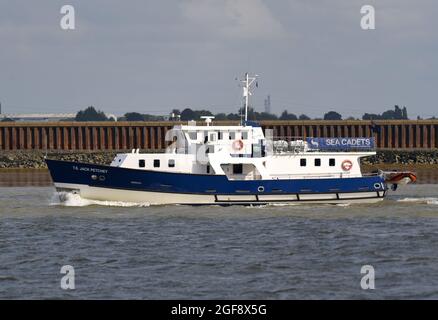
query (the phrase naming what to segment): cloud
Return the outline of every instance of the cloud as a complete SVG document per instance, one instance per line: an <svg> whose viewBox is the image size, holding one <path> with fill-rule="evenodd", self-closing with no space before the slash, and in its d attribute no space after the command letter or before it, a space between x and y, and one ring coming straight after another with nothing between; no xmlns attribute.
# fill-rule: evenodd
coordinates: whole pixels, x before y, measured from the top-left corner
<svg viewBox="0 0 438 320"><path fill-rule="evenodd" d="M253 98L254 106L262 111L265 95L271 94L273 112L280 112L286 107L291 112L322 116L326 105L343 113L379 112L397 103L427 114L435 113L438 64L435 57L438 49L437 28L438 3L434 0L317 0L285 0L279 1L257 0L132 0L122 7L119 0L69 0L76 10L76 30L70 33L59 28L60 9L66 2L62 0L40 0L37 5L24 0L0 1L0 97L5 108L18 107L13 111L62 111L72 106L86 106L92 104L109 112L135 111L146 112L166 112L172 108L217 106L217 111L235 111L242 95L232 79L244 71L251 71L261 75L260 86ZM366 32L360 28L360 9L365 3L376 7L376 30Z"/></svg>
<svg viewBox="0 0 438 320"><path fill-rule="evenodd" d="M279 39L285 37L286 33L283 27L278 20L277 21L266 5L260 0L230 0L220 1L210 0L202 1L190 0L182 3L181 7L183 16L188 22L193 24L200 30L207 31L212 37L217 36L229 39Z"/></svg>

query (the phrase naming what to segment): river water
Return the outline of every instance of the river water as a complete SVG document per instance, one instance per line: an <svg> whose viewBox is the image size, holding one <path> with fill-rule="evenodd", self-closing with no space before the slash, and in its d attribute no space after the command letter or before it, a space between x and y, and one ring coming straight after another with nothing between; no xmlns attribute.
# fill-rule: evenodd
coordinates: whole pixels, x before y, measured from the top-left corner
<svg viewBox="0 0 438 320"><path fill-rule="evenodd" d="M438 184L428 183L405 186L393 193L382 203L374 205L311 205L244 207L205 207L171 206L151 207L125 203L91 202L72 195L66 203L59 203L53 188L42 178L16 175L12 180L10 173L0 175L0 180L5 186L0 188L0 298L13 299L61 298L182 299L379 299L383 298L438 299ZM361 289L361 267L370 264L375 270L375 289ZM63 276L60 272L62 265L71 265L74 269L75 290L63 290L60 285Z"/></svg>

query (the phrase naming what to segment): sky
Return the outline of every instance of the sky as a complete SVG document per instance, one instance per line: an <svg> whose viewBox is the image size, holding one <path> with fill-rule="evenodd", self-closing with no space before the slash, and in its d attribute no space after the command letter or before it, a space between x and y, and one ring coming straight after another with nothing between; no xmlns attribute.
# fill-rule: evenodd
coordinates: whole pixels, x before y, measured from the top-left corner
<svg viewBox="0 0 438 320"><path fill-rule="evenodd" d="M126 1L104 0L42 0L36 1L14 0L0 0L0 100L4 113L73 113L90 105L109 113L120 115L132 111L166 116L174 108L208 109L214 112L236 112L241 103L242 93L236 78L247 72L259 75L259 85L251 98L253 107L258 111L264 111L264 99L270 94L272 112L279 114L285 109L292 113L320 117L329 110L336 110L344 116L360 117L364 112L380 113L397 105L407 107L410 118L437 116L438 62L438 2L431 0L279 0L274 1L254 0L132 0ZM68 4L75 8L75 30L64 30L60 27L61 7ZM360 11L363 5L373 5L376 11L375 30L363 30L360 23L363 16Z"/></svg>

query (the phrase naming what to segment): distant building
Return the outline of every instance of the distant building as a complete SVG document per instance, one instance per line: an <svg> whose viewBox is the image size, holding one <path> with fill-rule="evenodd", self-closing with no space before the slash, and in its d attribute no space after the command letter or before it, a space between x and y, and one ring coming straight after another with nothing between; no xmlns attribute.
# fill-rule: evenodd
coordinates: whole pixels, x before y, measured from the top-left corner
<svg viewBox="0 0 438 320"><path fill-rule="evenodd" d="M265 112L267 113L271 113L271 103L270 96L269 94L265 100L264 99L264 104Z"/></svg>
<svg viewBox="0 0 438 320"><path fill-rule="evenodd" d="M53 122L71 119L74 120L76 116L76 113L66 113L40 114L37 113L33 114L0 114L0 121L5 118L11 119L15 121L30 122ZM114 118L115 121L117 121L117 117L112 114L105 114L109 118Z"/></svg>

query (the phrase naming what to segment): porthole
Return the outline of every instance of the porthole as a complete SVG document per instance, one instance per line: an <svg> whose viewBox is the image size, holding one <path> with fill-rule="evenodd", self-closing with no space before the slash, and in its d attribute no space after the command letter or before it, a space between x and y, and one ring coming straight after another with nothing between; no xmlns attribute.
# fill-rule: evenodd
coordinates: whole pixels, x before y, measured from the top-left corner
<svg viewBox="0 0 438 320"><path fill-rule="evenodd" d="M105 179L105 176L101 176L103 175L99 176L99 180L102 181L106 180Z"/></svg>
<svg viewBox="0 0 438 320"><path fill-rule="evenodd" d="M98 176L97 178L97 175L93 175L91 176L92 180L97 180Z"/></svg>
<svg viewBox="0 0 438 320"><path fill-rule="evenodd" d="M264 192L264 190L265 190L263 186L259 186L257 190L259 191L257 192Z"/></svg>
<svg viewBox="0 0 438 320"><path fill-rule="evenodd" d="M375 183L374 186L375 189L380 189L381 188L381 184L379 183Z"/></svg>

